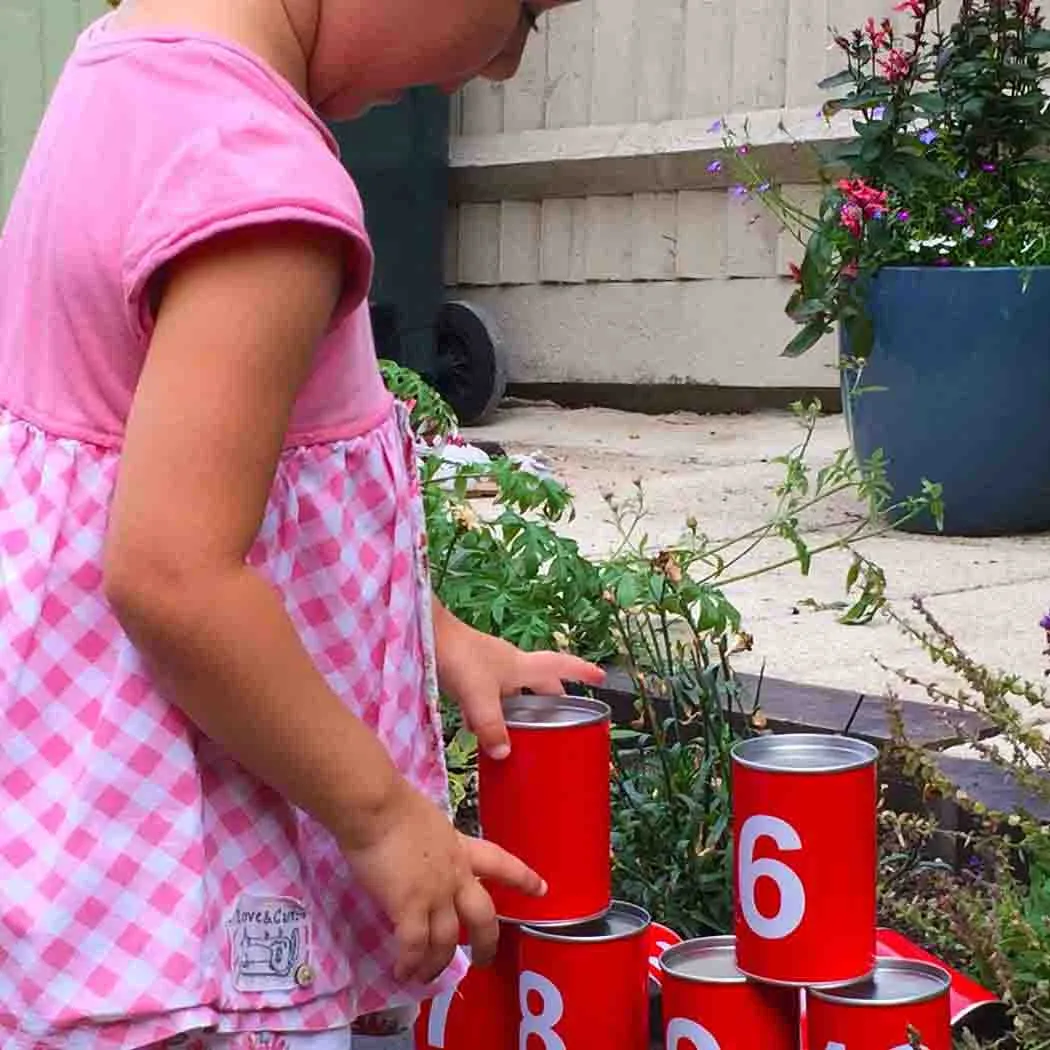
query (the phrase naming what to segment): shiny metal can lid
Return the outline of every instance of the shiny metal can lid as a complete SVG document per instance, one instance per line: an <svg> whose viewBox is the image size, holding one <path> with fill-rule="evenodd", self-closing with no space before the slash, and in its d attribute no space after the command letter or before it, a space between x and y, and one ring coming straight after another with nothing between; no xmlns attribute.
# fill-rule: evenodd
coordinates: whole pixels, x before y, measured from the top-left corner
<svg viewBox="0 0 1050 1050"><path fill-rule="evenodd" d="M667 976L701 984L743 984L748 979L738 970L736 962L735 938L731 936L718 936L687 941L667 949L659 959L660 968Z"/></svg>
<svg viewBox="0 0 1050 1050"><path fill-rule="evenodd" d="M878 759L878 750L868 742L849 737L819 734L784 734L760 736L741 741L731 750L734 763L749 769L766 772L805 774L823 774L840 773L873 765Z"/></svg>
<svg viewBox="0 0 1050 1050"><path fill-rule="evenodd" d="M948 994L951 986L951 977L947 971L929 963L903 959L879 959L872 977L856 984L834 989L811 989L808 994L822 1001L843 1006L875 1006L886 1007L911 1005L926 1002Z"/></svg>
<svg viewBox="0 0 1050 1050"><path fill-rule="evenodd" d="M648 912L637 906L623 902L614 901L602 917L570 925L554 927L521 926L521 934L539 939L561 943L605 943L629 939L643 934L651 924L651 918Z"/></svg>
<svg viewBox="0 0 1050 1050"><path fill-rule="evenodd" d="M584 697L519 695L503 700L503 713L508 728L527 730L560 729L591 725L611 721L611 709L603 702Z"/></svg>

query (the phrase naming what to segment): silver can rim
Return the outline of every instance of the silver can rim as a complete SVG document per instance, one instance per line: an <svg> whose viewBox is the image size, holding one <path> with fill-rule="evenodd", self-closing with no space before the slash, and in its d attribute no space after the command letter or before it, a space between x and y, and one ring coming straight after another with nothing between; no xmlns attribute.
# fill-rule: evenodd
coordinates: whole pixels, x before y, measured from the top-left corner
<svg viewBox="0 0 1050 1050"><path fill-rule="evenodd" d="M949 994L952 982L950 973L941 966L916 960L883 958L878 960L872 975L868 979L834 989L811 988L810 993L815 999L839 1006L877 1008L886 1008L920 1004L934 1001ZM852 987L856 987L877 976L880 971L893 971L931 978L937 982L937 987L918 994L881 999L861 999L844 994Z"/></svg>
<svg viewBox="0 0 1050 1050"><path fill-rule="evenodd" d="M580 917L568 919L544 919L515 917L498 914L497 918L500 923L514 926L519 929L526 927L542 930L551 930L555 931L597 921L608 915L611 910L608 906L591 914Z"/></svg>
<svg viewBox="0 0 1050 1050"><path fill-rule="evenodd" d="M760 975L745 969L740 968L747 980L755 984L784 989L804 990L809 992L822 991L833 991L855 986L864 983L872 978L877 970L873 967L866 972L855 977L824 980L808 979L804 980L772 978Z"/></svg>
<svg viewBox="0 0 1050 1050"><path fill-rule="evenodd" d="M652 923L652 918L644 908L625 902L613 901L609 908L593 919L557 927L526 924L520 927L520 934L540 940L566 944L587 944L610 943L629 940L645 935ZM571 936L570 931L589 922L596 922L613 914L637 921L637 927L628 931L590 936Z"/></svg>
<svg viewBox="0 0 1050 1050"><path fill-rule="evenodd" d="M684 941L665 950L659 958L658 962L660 970L668 977L685 982L701 985L739 985L748 983L748 979L738 968L738 977L705 977L684 973L674 968L676 961L683 961L687 958L692 958L708 950L715 951L726 950L732 953L734 966L736 966L736 938L731 935L722 935Z"/></svg>
<svg viewBox="0 0 1050 1050"><path fill-rule="evenodd" d="M556 696L521 694L504 699L502 707L507 728L519 731L546 731L570 729L611 722L611 708L607 703L587 697L573 696ZM516 718L515 711L527 709L533 712L558 709L563 711L568 708L579 712L578 719L543 722Z"/></svg>
<svg viewBox="0 0 1050 1050"><path fill-rule="evenodd" d="M750 770L781 775L826 775L844 773L876 765L879 754L878 749L870 743L858 738L832 734L806 733L787 733L760 736L737 742L731 752L734 763ZM841 753L843 757L841 761L818 765L795 768L772 764L769 759L778 752L789 752L794 747L817 747Z"/></svg>

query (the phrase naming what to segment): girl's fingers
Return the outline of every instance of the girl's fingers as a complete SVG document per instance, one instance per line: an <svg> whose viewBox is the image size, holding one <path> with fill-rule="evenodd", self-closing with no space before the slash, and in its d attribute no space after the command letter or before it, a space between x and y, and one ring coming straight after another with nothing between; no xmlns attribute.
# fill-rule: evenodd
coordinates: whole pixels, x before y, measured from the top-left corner
<svg viewBox="0 0 1050 1050"><path fill-rule="evenodd" d="M477 878L493 880L531 896L541 897L547 893L547 884L539 875L520 860L493 843L479 839L464 837L464 845L471 869Z"/></svg>
<svg viewBox="0 0 1050 1050"><path fill-rule="evenodd" d="M458 915L451 901L447 904L431 912L429 922L430 933L428 951L421 972L423 983L429 983L439 977L449 965L458 946L460 926Z"/></svg>
<svg viewBox="0 0 1050 1050"><path fill-rule="evenodd" d="M398 947L398 962L395 975L399 981L407 983L419 980L426 961L430 940L430 924L428 911L418 908L399 918L396 924L395 936Z"/></svg>
<svg viewBox="0 0 1050 1050"><path fill-rule="evenodd" d="M474 877L465 880L456 897L456 905L463 925L466 929L471 947L472 963L483 966L491 963L494 958L498 947L499 927L494 905L489 895Z"/></svg>

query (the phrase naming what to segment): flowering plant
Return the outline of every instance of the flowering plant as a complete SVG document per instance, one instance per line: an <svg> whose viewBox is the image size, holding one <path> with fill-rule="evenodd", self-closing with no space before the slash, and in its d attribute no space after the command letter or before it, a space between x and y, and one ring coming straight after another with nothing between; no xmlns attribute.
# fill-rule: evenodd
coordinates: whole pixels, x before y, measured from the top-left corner
<svg viewBox="0 0 1050 1050"><path fill-rule="evenodd" d="M820 157L824 193L817 215L809 215L768 180L746 141L723 124L725 143L742 183L734 192L759 196L805 247L803 262L791 270L796 283L786 311L802 328L784 350L789 357L804 353L839 322L846 328L852 353L862 360L870 351L873 335L863 301L867 280L884 265L1028 267L1050 263L1050 163L1038 152L1050 139L1050 98L1044 86L1050 73L1043 59L1050 48L1050 32L1033 0L963 0L957 19L946 28L941 21L941 0L903 0L893 8L908 24L898 29L888 17L834 38L847 67L819 84L823 89L848 89L822 106L824 118L851 111L856 135Z"/></svg>

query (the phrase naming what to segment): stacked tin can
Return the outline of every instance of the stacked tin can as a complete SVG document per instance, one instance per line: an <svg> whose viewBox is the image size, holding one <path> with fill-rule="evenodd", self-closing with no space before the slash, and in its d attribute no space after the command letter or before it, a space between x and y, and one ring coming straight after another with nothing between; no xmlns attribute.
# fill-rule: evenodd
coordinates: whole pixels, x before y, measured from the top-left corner
<svg viewBox="0 0 1050 1050"><path fill-rule="evenodd" d="M504 714L511 740L511 756L500 762L479 756L479 811L483 834L542 874L550 887L544 898L531 898L498 885L488 886L501 923L501 954L493 968L471 970L455 992L425 1005L416 1028L416 1050L645 1050L649 1044L649 971L653 926L646 911L611 899L610 710L604 703L584 698L527 696L504 701Z"/></svg>
<svg viewBox="0 0 1050 1050"><path fill-rule="evenodd" d="M734 750L733 814L734 828L735 937L688 941L662 956L666 1050L797 1050L804 1038L810 1050L908 1050L917 1035L924 1050L951 1050L948 973L928 962L878 958L876 919L877 839L877 750L865 742L840 736L799 734L760 737L741 742Z"/></svg>

